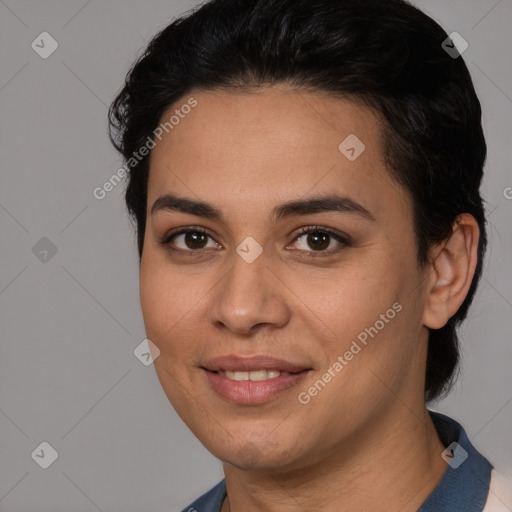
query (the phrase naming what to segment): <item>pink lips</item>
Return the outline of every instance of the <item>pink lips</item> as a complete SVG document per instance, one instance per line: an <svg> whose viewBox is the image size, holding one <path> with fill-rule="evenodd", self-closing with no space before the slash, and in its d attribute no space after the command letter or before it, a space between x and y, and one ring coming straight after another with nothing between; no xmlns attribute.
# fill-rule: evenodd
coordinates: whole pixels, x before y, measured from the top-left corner
<svg viewBox="0 0 512 512"><path fill-rule="evenodd" d="M226 355L211 359L204 364L205 369L212 371L253 371L261 369L274 370L292 373L300 372L310 368L306 365L302 365L293 363L280 359L275 358L271 356L262 355L258 355L242 357L234 355Z"/></svg>
<svg viewBox="0 0 512 512"><path fill-rule="evenodd" d="M269 400L281 392L298 384L311 370L307 365L302 365L264 355L241 357L234 355L226 355L209 360L202 368L205 372L209 382L215 392L230 402L240 404L259 404ZM291 375L282 375L261 381L236 381L216 372L221 371L242 371L247 372L265 369L291 373Z"/></svg>

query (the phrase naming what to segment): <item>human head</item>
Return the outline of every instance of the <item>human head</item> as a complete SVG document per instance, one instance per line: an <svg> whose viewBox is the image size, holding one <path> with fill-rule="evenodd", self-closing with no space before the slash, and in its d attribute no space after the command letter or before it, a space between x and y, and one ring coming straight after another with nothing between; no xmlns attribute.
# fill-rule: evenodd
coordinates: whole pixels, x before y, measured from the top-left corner
<svg viewBox="0 0 512 512"><path fill-rule="evenodd" d="M262 86L288 84L309 91L326 92L338 97L360 101L376 112L381 120L383 151L390 175L409 192L413 205L413 224L416 238L418 263L427 264L429 247L447 237L457 216L466 211L478 221L480 232L477 266L472 284L462 305L441 329L430 330L425 385L425 400L439 398L452 385L459 357L456 328L466 316L481 274L486 242L484 206L479 191L486 154L486 146L481 125L481 108L463 57L453 58L441 47L448 35L437 23L410 4L401 0L382 2L378 0L317 0L306 2L291 0L218 0L208 2L192 13L177 19L155 36L128 74L125 85L110 108L111 139L127 163L155 132L165 112L193 90L247 92ZM129 211L136 221L139 254L142 258L146 220L149 154L129 167L126 203Z"/></svg>

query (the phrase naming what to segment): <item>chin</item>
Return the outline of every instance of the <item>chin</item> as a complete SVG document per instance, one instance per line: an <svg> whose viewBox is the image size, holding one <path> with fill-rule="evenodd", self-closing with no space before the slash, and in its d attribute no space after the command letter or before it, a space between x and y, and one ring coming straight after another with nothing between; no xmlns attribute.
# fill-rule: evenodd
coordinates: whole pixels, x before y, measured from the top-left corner
<svg viewBox="0 0 512 512"><path fill-rule="evenodd" d="M250 441L246 441L247 437L239 440L233 439L228 436L222 446L217 445L215 447L210 444L205 444L206 448L218 459L239 469L261 471L268 471L281 470L291 466L297 459L299 454L291 454L290 450L297 447L297 443L294 442L288 451L281 443L279 446L272 446L268 439L262 438L261 442Z"/></svg>

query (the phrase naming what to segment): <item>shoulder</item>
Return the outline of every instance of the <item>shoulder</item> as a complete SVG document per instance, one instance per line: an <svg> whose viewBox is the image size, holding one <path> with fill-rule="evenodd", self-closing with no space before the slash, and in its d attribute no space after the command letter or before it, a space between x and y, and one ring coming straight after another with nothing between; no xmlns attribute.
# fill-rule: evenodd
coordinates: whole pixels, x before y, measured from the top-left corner
<svg viewBox="0 0 512 512"><path fill-rule="evenodd" d="M183 509L182 512L220 512L223 501L226 495L226 489L225 480L222 480L207 492L198 498L192 503Z"/></svg>
<svg viewBox="0 0 512 512"><path fill-rule="evenodd" d="M497 468L493 468L491 472L490 486L488 495L483 512L509 512L512 508L512 471L507 471Z"/></svg>

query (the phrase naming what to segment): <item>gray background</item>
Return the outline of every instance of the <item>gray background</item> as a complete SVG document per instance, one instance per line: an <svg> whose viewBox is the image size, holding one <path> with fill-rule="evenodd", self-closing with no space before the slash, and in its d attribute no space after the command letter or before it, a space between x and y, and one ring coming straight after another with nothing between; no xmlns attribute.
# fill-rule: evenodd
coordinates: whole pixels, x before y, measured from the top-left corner
<svg viewBox="0 0 512 512"><path fill-rule="evenodd" d="M222 478L221 466L191 434L173 410L161 388L152 366L143 366L132 352L145 337L138 299L138 268L134 234L124 208L121 183L101 201L92 195L122 164L107 139L106 109L121 86L130 65L145 47L145 42L174 17L198 3L173 0L97 0L49 1L0 0L0 136L1 158L0 217L1 233L0 300L1 345L0 370L0 509L4 512L33 511L178 511ZM463 330L463 373L451 396L431 408L449 414L464 424L475 445L498 467L512 468L512 392L511 361L512 273L510 269L512 200L505 197L512 186L510 155L512 109L512 0L426 0L414 2L449 32L458 31L470 44L464 55L483 106L485 131L489 150L483 194L488 203L490 247L479 292ZM41 469L30 455L44 440L50 443L60 455L48 469ZM60 46L48 59L42 59L30 46L41 32L48 31ZM42 262L40 249L53 244L58 251Z"/></svg>

